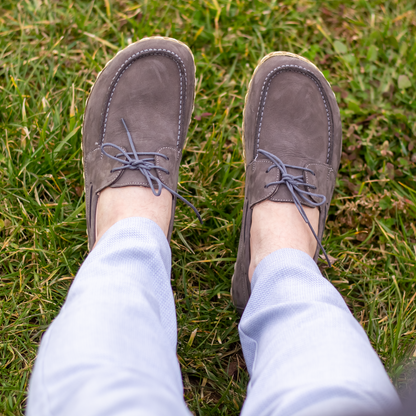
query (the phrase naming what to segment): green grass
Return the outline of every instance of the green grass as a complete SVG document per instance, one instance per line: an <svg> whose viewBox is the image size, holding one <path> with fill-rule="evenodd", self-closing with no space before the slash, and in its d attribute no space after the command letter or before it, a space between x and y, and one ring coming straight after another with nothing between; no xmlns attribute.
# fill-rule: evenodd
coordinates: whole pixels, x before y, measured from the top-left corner
<svg viewBox="0 0 416 416"><path fill-rule="evenodd" d="M395 385L405 395L411 384L409 376L413 363L416 329L415 277L416 263L416 195L414 178L416 171L416 9L414 1L311 1L307 0L261 1L223 0L201 1L140 1L2 0L0 4L0 341L0 414L21 415L25 409L27 384L41 336L58 313L77 270L87 254L85 211L80 143L82 116L90 87L107 60L133 40L153 35L173 36L189 45L195 54L198 81L194 117L189 130L189 138L180 173L180 191L198 207L206 221L200 227L189 208L178 206L173 241L173 284L178 316L178 353L182 367L186 400L195 415L240 414L248 378L237 333L237 316L231 304L229 291L241 223L244 174L241 138L242 110L249 79L260 58L273 50L287 50L310 58L322 69L334 88L340 105L344 132L344 151L323 245L336 261L331 271L321 266L325 275L338 289L367 333Z"/></svg>

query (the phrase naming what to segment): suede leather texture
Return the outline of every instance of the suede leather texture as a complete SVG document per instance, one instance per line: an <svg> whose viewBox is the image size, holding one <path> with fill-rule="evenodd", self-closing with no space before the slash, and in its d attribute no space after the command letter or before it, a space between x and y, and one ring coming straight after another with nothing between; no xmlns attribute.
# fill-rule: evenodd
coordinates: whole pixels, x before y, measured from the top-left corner
<svg viewBox="0 0 416 416"><path fill-rule="evenodd" d="M87 224L90 250L94 246L96 237L96 210L100 192L107 187L141 186L149 187L147 180L139 170L122 170L111 173L112 169L123 165L119 162L111 159L102 152L101 147L102 143L114 143L128 152L132 152L122 120L124 120L132 137L137 152L157 152L163 154L169 158L156 157L155 164L169 170L169 175L158 169L152 169L151 173L159 178L167 186L176 191L180 163L193 108L195 85L195 67L193 57L190 51L185 45L167 38L156 37L142 40L131 45L120 52L111 60L97 78L87 102L84 119L83 134L83 158L84 162ZM172 217L169 234L169 240L172 232L176 198L172 197ZM119 153L116 149L106 146L106 152L113 155Z"/></svg>
<svg viewBox="0 0 416 416"><path fill-rule="evenodd" d="M275 155L286 165L309 168L314 172L315 176L308 172L290 168L287 169L288 173L298 176L303 175L305 182L318 188L305 187L308 192L325 195L326 203L320 207L318 238L322 240L328 210L334 189L336 174L339 167L342 144L342 134L340 114L336 99L329 84L319 70L310 63L292 56L276 55L264 60L256 70L251 81L244 110L244 146L246 165L245 201L239 247L232 284L232 298L238 312L242 314L250 296L251 290L248 274L250 259L250 232L253 206L267 199L276 202L293 202L292 196L285 184L264 187L269 183L280 181L281 171L276 167L267 172L272 162L257 150L262 149ZM320 198L312 196L310 202L322 202ZM313 206L307 201L300 200L304 206ZM319 246L313 259L317 260L319 253Z"/></svg>

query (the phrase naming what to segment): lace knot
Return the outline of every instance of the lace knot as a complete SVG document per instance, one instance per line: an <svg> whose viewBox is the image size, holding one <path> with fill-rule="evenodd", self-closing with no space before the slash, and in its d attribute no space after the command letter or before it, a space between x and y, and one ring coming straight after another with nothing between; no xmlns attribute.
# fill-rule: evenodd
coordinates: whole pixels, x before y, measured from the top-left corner
<svg viewBox="0 0 416 416"><path fill-rule="evenodd" d="M193 209L202 225L202 219L198 211L194 205L181 196L175 191L163 183L158 177L151 173L151 170L156 169L160 170L166 174L170 172L164 167L156 165L156 157L160 157L169 160L167 156L158 152L137 152L133 140L125 122L123 118L121 120L125 128L132 151L128 152L116 144L110 143L102 143L101 148L102 152L108 157L122 164L122 166L114 168L110 171L113 172L123 170L139 170L146 179L154 195L159 196L164 188ZM112 147L120 152L114 156L106 152L105 147Z"/></svg>

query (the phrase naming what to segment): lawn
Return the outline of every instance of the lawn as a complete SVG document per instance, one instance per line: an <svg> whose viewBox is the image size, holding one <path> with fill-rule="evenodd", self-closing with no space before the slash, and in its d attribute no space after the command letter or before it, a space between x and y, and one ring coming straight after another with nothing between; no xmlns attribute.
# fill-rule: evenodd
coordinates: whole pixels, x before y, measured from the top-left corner
<svg viewBox="0 0 416 416"><path fill-rule="evenodd" d="M414 365L416 330L416 225L416 187L416 9L414 1L397 0L341 1L286 0L282 1L202 0L191 1L71 0L1 0L0 11L0 415L20 415L24 412L28 381L42 334L58 313L78 269L87 254L87 245L81 153L81 129L86 98L99 71L118 50L139 39L153 35L172 36L188 44L195 54L197 83L195 108L180 174L180 192L198 207L206 222L201 227L190 209L179 203L172 242L173 265L172 280L178 316L178 355L182 368L186 401L195 415L238 415L243 403L248 379L237 331L238 317L232 305L229 293L242 216L244 171L241 131L243 103L250 77L259 60L270 51L284 50L303 55L317 64L333 86L340 106L344 137L342 161L323 244L335 262L331 270L319 264L325 276L336 286L368 335L396 387L404 397L411 386L410 374Z"/></svg>

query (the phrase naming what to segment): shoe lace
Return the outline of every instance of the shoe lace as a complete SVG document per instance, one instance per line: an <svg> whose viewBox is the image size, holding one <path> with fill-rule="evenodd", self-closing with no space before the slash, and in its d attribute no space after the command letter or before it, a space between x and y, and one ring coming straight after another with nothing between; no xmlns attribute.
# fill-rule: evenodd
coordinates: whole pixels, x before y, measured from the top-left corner
<svg viewBox="0 0 416 416"><path fill-rule="evenodd" d="M267 173L275 167L279 169L281 173L281 177L279 181L271 182L264 186L267 188L274 185L285 184L290 192L292 196L294 203L305 222L308 225L320 248L324 254L329 267L332 267L328 256L317 236L302 206L301 201L302 200L315 207L322 206L326 201L325 195L317 194L301 189L300 186L307 187L310 189L316 189L316 187L305 182L303 175L296 176L288 173L287 168L297 169L303 171L307 171L315 176L315 173L311 169L284 164L277 156L265 150L259 149L258 152L262 154L274 163L267 169ZM311 199L306 197L313 197L311 196L320 198L322 202L315 202Z"/></svg>
<svg viewBox="0 0 416 416"><path fill-rule="evenodd" d="M154 195L159 197L163 188L164 188L182 201L191 208L192 208L201 224L203 223L201 216L195 206L180 195L175 191L166 185L156 176L151 173L151 169L158 169L169 175L169 170L157 165L155 160L156 156L169 160L167 156L161 153L155 152L137 152L133 141L131 135L123 118L121 120L127 133L132 152L127 152L118 145L111 143L102 143L101 148L102 152L108 157L118 162L122 163L123 166L117 167L112 169L111 172L130 169L131 170L139 170L144 175ZM105 147L112 147L116 149L120 152L114 156L105 151ZM140 160L139 156L144 157ZM155 184L157 184L157 188L155 188Z"/></svg>

